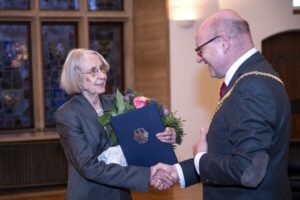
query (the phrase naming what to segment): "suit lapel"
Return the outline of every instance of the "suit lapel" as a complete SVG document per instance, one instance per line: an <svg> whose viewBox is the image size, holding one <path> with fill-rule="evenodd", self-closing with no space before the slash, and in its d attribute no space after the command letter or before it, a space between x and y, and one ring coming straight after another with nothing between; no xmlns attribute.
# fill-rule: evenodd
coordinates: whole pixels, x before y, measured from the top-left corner
<svg viewBox="0 0 300 200"><path fill-rule="evenodd" d="M99 131L103 133L105 133L104 127L97 121L97 118L98 116L95 110L85 97L81 94L80 94L76 96L76 97L81 104L83 105L81 110L81 114L84 115L90 125L90 129L94 129L95 127L95 130L91 131L92 137L97 138L99 138L98 133L99 135Z"/></svg>
<svg viewBox="0 0 300 200"><path fill-rule="evenodd" d="M258 52L257 52L250 57L243 63L241 65L235 73L230 82L228 88L228 90L230 90L238 78L242 75L254 69L251 68L255 66L254 63L258 62L259 61L265 58Z"/></svg>
<svg viewBox="0 0 300 200"><path fill-rule="evenodd" d="M81 110L83 115L84 115L89 119L93 118L97 118L97 114L95 110L85 97L81 94L80 94L76 96L77 100L83 105Z"/></svg>
<svg viewBox="0 0 300 200"><path fill-rule="evenodd" d="M103 110L106 111L113 109L114 109L115 105L114 104L114 97L116 96L112 95L100 95L100 100L103 107Z"/></svg>

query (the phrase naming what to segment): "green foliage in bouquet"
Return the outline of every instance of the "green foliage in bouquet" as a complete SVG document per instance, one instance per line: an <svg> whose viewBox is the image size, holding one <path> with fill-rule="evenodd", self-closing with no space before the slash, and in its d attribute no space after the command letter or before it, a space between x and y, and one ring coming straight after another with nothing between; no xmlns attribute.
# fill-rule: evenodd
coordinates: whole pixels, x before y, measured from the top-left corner
<svg viewBox="0 0 300 200"><path fill-rule="evenodd" d="M166 127L171 127L175 129L176 133L176 143L180 145L182 143L184 134L183 128L183 124L184 120L179 117L178 119L176 116L176 112L169 112L166 116L162 118L163 122Z"/></svg>
<svg viewBox="0 0 300 200"><path fill-rule="evenodd" d="M117 90L115 97L115 108L111 110L105 111L103 115L98 117L98 121L102 124L102 126L106 128L106 135L110 138L113 145L117 145L117 139L113 130L110 124L110 117L116 116L133 110L141 108L147 104L155 101L149 98L145 97L141 94L137 92L130 90L127 91L124 96ZM184 120L180 118L176 117L176 112L170 112L161 104L155 104L158 105L158 109L165 127L170 127L175 129L176 133L176 143L181 145L183 136L184 136L183 125Z"/></svg>

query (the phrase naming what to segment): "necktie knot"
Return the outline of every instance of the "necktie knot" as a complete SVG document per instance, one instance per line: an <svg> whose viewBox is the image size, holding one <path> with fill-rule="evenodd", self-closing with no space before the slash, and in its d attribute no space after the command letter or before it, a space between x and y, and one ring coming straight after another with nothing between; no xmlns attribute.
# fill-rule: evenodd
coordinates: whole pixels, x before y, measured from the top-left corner
<svg viewBox="0 0 300 200"><path fill-rule="evenodd" d="M224 96L227 91L227 87L225 83L226 82L223 82L220 89L220 99Z"/></svg>

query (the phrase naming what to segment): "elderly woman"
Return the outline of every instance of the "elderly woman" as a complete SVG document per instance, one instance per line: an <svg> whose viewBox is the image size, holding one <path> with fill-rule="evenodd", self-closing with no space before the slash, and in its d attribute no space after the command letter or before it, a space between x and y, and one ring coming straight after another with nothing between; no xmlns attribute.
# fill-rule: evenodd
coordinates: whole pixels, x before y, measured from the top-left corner
<svg viewBox="0 0 300 200"><path fill-rule="evenodd" d="M130 193L129 189L140 191L147 191L149 186L150 179L154 172L148 167L130 166L125 167L118 164L107 164L103 161L97 159L98 155L110 147L110 142L106 135L104 128L97 120L97 116L101 115L103 111L114 106L112 96L108 95L103 95L105 88L109 66L108 62L97 52L86 49L74 49L68 55L64 64L61 76L61 88L73 97L69 100L56 111L55 118L58 133L68 161L68 182L66 195L66 199L73 200L91 200L95 199L116 200L127 200L131 199ZM167 128L164 132L160 133L158 137L162 142L175 143L176 135L174 129ZM169 138L171 134L171 141Z"/></svg>

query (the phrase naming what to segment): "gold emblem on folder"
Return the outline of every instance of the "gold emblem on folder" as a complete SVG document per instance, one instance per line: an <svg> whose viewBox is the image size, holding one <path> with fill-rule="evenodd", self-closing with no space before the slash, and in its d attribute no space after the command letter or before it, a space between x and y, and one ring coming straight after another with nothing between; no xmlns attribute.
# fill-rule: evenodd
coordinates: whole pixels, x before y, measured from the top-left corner
<svg viewBox="0 0 300 200"><path fill-rule="evenodd" d="M134 130L134 135L133 133L134 140L136 140L139 144L143 144L148 142L148 138L149 134L144 128L138 128Z"/></svg>

